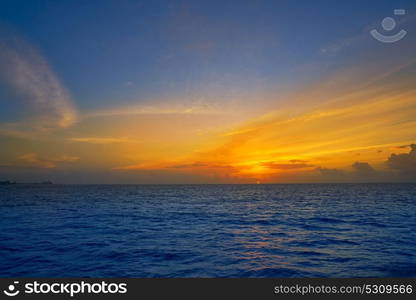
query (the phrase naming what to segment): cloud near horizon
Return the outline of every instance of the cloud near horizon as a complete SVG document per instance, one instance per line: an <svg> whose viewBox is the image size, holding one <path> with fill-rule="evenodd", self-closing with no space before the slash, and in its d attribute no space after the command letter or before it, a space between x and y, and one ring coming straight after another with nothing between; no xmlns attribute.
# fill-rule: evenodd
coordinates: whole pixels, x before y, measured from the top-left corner
<svg viewBox="0 0 416 300"><path fill-rule="evenodd" d="M198 174L210 174L212 169L218 170L218 166L230 166L222 172L243 182L257 180L263 182L313 182L336 181L384 181L395 180L414 181L411 168L406 169L406 165L412 165L414 155L413 147L409 154L403 153L407 149L400 146L414 142L416 138L414 133L416 109L415 102L416 92L409 82L407 76L403 79L402 73L413 73L416 64L412 63L388 75L389 85L383 85L384 77L347 93L343 90L340 95L335 94L326 101L315 100L316 104L300 111L295 108L299 102L285 108L265 114L220 135L221 139L207 147L198 149L184 158L177 158L121 167L127 170L162 170L178 166L188 166L183 171ZM393 168L388 168L387 158Z"/></svg>
<svg viewBox="0 0 416 300"><path fill-rule="evenodd" d="M24 168L37 168L46 169L55 168L63 164L68 163L72 163L81 159L78 157L67 155L62 155L57 157L47 158L40 157L37 153L25 153L25 154L18 156L12 163L3 165L0 167L7 168L13 167Z"/></svg>
<svg viewBox="0 0 416 300"><path fill-rule="evenodd" d="M409 145L410 149L409 153L396 154L392 154L386 162L390 169L397 171L403 177L416 179L416 144Z"/></svg>
<svg viewBox="0 0 416 300"><path fill-rule="evenodd" d="M367 162L356 162L351 165L351 170L319 168L315 169L328 181L339 181L343 182L347 181L354 182L385 182L390 181L394 182L401 181L416 182L416 144L410 144L412 145L400 146L395 148L401 149L410 148L409 153L403 153L399 154L393 153L385 160L381 166L386 165L388 168L376 169Z"/></svg>
<svg viewBox="0 0 416 300"><path fill-rule="evenodd" d="M174 164L166 162L165 164L157 165L145 163L118 168L115 170L124 171L135 171L139 172L154 171L162 172L177 169L181 170L181 174L194 174L200 176L205 176L211 180L221 178L226 178L242 183L251 183L261 180L262 183L275 183L280 181L267 180L267 177L273 179L278 178L282 179L279 175L284 172L287 181L283 180L282 182L404 182L416 182L416 144L412 144L405 147L410 149L409 153L403 153L399 154L393 153L379 166L387 165L387 168L375 169L372 165L367 162L357 161L350 165L350 169L340 168L328 168L302 163L293 163L299 160L292 160L287 163L279 163L269 162L259 163L256 170L258 174L251 172L254 166L238 167L228 165L214 164L211 162L199 162L184 164ZM260 173L266 174L268 176L261 176ZM251 173L251 177L246 175ZM248 174L244 174L247 170Z"/></svg>

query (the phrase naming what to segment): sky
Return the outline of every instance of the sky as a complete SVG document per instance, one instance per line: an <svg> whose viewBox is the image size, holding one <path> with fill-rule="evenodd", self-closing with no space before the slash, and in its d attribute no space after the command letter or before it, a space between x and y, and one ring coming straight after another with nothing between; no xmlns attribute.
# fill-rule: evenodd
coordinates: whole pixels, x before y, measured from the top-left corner
<svg viewBox="0 0 416 300"><path fill-rule="evenodd" d="M416 182L416 1L406 1L194 1L45 1L1 0L0 5L0 180L31 182L50 180L56 183L136 183L150 184L191 183L304 183L337 182ZM405 30L407 35L395 43L382 43L369 33L375 29L386 37ZM395 27L389 31L381 25L386 16L395 20ZM406 14L394 15L394 9L404 9Z"/></svg>

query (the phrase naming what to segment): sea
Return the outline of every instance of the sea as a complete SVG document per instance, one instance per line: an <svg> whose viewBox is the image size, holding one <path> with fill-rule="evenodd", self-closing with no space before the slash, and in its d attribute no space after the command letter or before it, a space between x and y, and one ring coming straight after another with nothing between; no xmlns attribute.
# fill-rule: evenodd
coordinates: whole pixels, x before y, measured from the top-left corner
<svg viewBox="0 0 416 300"><path fill-rule="evenodd" d="M0 277L203 277L263 277L416 277L416 184L282 184L232 185L104 185L13 184L0 186Z"/></svg>

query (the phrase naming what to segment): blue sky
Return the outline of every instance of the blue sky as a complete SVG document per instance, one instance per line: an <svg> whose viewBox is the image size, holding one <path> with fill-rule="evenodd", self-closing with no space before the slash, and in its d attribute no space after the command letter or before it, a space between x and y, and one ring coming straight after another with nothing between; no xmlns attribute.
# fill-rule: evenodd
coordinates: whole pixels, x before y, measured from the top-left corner
<svg viewBox="0 0 416 300"><path fill-rule="evenodd" d="M222 94L243 93L250 89L259 89L296 84L298 80L309 80L309 73L304 77L292 74L295 68L321 59L319 50L335 41L360 34L363 29L398 7L415 8L414 1L354 1L301 1L63 1L19 1L2 1L0 13L1 24L22 36L39 49L71 92L80 107L91 108L109 105L113 102L146 101L151 99L175 95L179 97L213 93Z"/></svg>
<svg viewBox="0 0 416 300"><path fill-rule="evenodd" d="M364 92L369 102L376 96L384 100L395 91L402 96L401 117L412 111L406 99L415 73L415 25L416 3L412 1L125 1L44 1L2 0L0 6L0 137L3 147L0 151L0 167L16 175L37 172L36 168L52 172L59 178L70 172L118 172L131 167L154 183L159 178L188 178L188 174L171 173L170 165L232 167L227 180L237 174L257 176L253 170L285 165L284 159L297 160L298 156L310 156L317 160L315 167L346 168L355 162L351 156L326 165L312 152L303 154L293 145L293 154L276 157L262 157L274 143L271 133L259 132L258 136L264 136L259 157L253 158L241 144L236 148L244 154L222 161L224 154L218 155L218 161L201 162L200 153L212 153L209 149L221 149L230 142L223 139L231 132L250 132L253 124L283 117L289 120L295 116L329 108L324 106L342 99L349 99L344 105L354 107L356 103L349 98ZM385 148L412 142L414 137L407 129L414 120L407 120L397 135L364 140L358 146L351 135L350 146L342 145L342 149L369 149L378 145ZM405 28L409 35L399 43L386 45L375 40L368 34L371 29L381 30L380 21L387 16L396 18L398 30ZM382 169L389 154L399 152L390 147L384 158L364 157ZM392 125L398 121L393 118L384 124L386 132L394 132ZM406 8L406 16L393 16L393 9ZM243 141L231 142L232 147L239 143L250 144L251 136L245 136ZM351 116L347 123L357 127L362 126ZM289 144L294 140L289 134L291 128L273 130L285 130ZM308 128L299 128L299 136L309 135ZM335 146L325 151L340 152ZM392 116L400 109L391 107ZM98 150L104 156L93 156ZM158 173L153 180L151 172ZM118 178L126 178L117 173Z"/></svg>

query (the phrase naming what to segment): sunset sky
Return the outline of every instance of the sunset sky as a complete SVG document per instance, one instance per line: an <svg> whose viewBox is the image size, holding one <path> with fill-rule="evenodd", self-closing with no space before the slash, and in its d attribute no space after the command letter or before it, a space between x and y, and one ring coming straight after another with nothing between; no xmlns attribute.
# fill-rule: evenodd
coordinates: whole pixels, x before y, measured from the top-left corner
<svg viewBox="0 0 416 300"><path fill-rule="evenodd" d="M27 182L50 180L57 183L271 183L324 182L416 182L416 1L406 1L116 1L43 1L1 0L0 5L0 180ZM390 36L404 28L408 34L396 43L381 43L368 34L372 28ZM391 32L382 29L381 22L385 17L393 17L397 24ZM406 9L406 15L394 16L393 9Z"/></svg>

